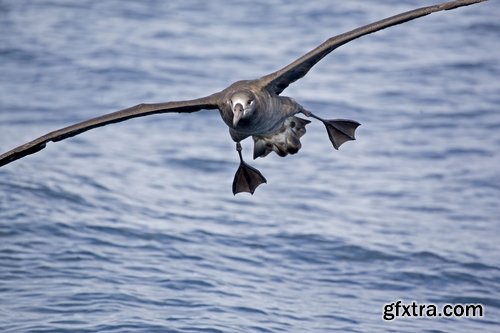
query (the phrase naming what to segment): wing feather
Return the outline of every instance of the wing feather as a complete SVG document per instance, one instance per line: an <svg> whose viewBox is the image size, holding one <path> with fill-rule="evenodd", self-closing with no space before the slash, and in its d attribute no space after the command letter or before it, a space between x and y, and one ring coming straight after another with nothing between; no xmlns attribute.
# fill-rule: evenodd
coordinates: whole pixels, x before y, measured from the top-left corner
<svg viewBox="0 0 500 333"><path fill-rule="evenodd" d="M133 118L163 113L187 113L194 112L206 109L218 109L218 93L205 97L192 100L161 103L147 104L141 104L125 109L87 120L49 133L0 155L0 167L20 158L37 152L44 148L49 141L57 142L84 132L94 128L104 126L110 124L124 121Z"/></svg>
<svg viewBox="0 0 500 333"><path fill-rule="evenodd" d="M403 13L372 23L358 28L331 38L285 67L260 79L260 84L272 93L279 94L292 83L306 75L308 71L324 57L337 48L353 40L368 34L424 16L443 10L449 10L481 2L486 0L458 0L420 8Z"/></svg>

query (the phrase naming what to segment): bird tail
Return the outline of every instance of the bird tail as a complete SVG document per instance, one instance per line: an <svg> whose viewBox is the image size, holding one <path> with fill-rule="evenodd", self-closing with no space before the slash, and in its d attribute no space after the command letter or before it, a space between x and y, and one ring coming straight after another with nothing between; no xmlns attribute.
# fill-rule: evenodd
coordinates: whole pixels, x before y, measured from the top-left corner
<svg viewBox="0 0 500 333"><path fill-rule="evenodd" d="M291 116L285 120L282 127L272 135L268 136L253 136L254 142L254 159L267 156L272 151L276 152L279 156L283 157L289 154L295 154L300 150L301 146L300 138L306 133L306 126L310 121L295 116Z"/></svg>

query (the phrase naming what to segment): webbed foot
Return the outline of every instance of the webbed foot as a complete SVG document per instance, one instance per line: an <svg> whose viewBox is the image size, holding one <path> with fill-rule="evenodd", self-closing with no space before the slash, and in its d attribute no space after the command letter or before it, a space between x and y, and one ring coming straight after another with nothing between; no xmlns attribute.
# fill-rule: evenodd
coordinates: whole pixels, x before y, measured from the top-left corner
<svg viewBox="0 0 500 333"><path fill-rule="evenodd" d="M255 190L259 185L263 183L267 183L266 178L255 168L242 161L238 169L235 174L232 187L233 193L235 195L241 192L247 192L253 194Z"/></svg>
<svg viewBox="0 0 500 333"><path fill-rule="evenodd" d="M340 119L326 120L313 114L312 112L306 110L302 110L302 113L309 117L312 117L319 120L324 124L328 134L330 140L334 148L337 149L344 143L351 140L355 140L355 131L360 124L359 122L351 120L345 119Z"/></svg>
<svg viewBox="0 0 500 333"><path fill-rule="evenodd" d="M232 187L233 193L235 195L241 192L247 192L253 194L255 190L259 185L263 183L267 183L266 179L260 172L260 171L244 162L242 156L241 150L242 150L241 144L238 141L236 144L236 149L238 152L240 160L240 164L235 174Z"/></svg>
<svg viewBox="0 0 500 333"><path fill-rule="evenodd" d="M351 140L355 140L355 131L360 124L356 121L344 119L335 119L333 120L322 120L325 126L330 140L334 148L337 149L344 143Z"/></svg>

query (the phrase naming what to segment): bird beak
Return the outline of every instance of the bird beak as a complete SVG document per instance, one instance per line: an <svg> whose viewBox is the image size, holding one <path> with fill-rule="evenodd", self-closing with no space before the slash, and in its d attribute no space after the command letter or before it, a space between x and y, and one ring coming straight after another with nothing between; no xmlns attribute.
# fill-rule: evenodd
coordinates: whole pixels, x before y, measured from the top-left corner
<svg viewBox="0 0 500 333"><path fill-rule="evenodd" d="M243 106L239 103L238 103L234 106L233 111L233 127L236 127L241 118L243 114Z"/></svg>

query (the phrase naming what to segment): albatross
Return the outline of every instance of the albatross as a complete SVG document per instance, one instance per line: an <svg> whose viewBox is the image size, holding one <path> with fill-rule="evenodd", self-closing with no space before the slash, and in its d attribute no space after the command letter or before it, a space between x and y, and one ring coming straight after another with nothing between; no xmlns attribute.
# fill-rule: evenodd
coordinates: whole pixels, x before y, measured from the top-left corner
<svg viewBox="0 0 500 333"><path fill-rule="evenodd" d="M264 157L273 151L280 156L297 153L301 148L300 138L306 133L306 125L311 121L297 116L299 114L321 121L325 126L330 141L336 150L344 143L355 139L355 131L360 124L356 121L345 119L324 119L307 110L293 99L280 95L290 84L305 76L314 65L335 49L359 37L439 11L448 10L481 2L487 0L457 0L411 10L355 29L328 39L320 45L281 69L257 79L237 81L221 91L197 99L148 104L142 104L87 120L49 133L0 155L0 166L41 150L51 141L56 142L79 134L94 128L134 118L163 113L189 113L204 110L219 110L222 119L229 128L229 133L236 146L240 164L235 174L232 187L233 195L244 191L252 194L259 185L268 182L261 172L244 161L240 141L252 136L254 143L253 158Z"/></svg>

